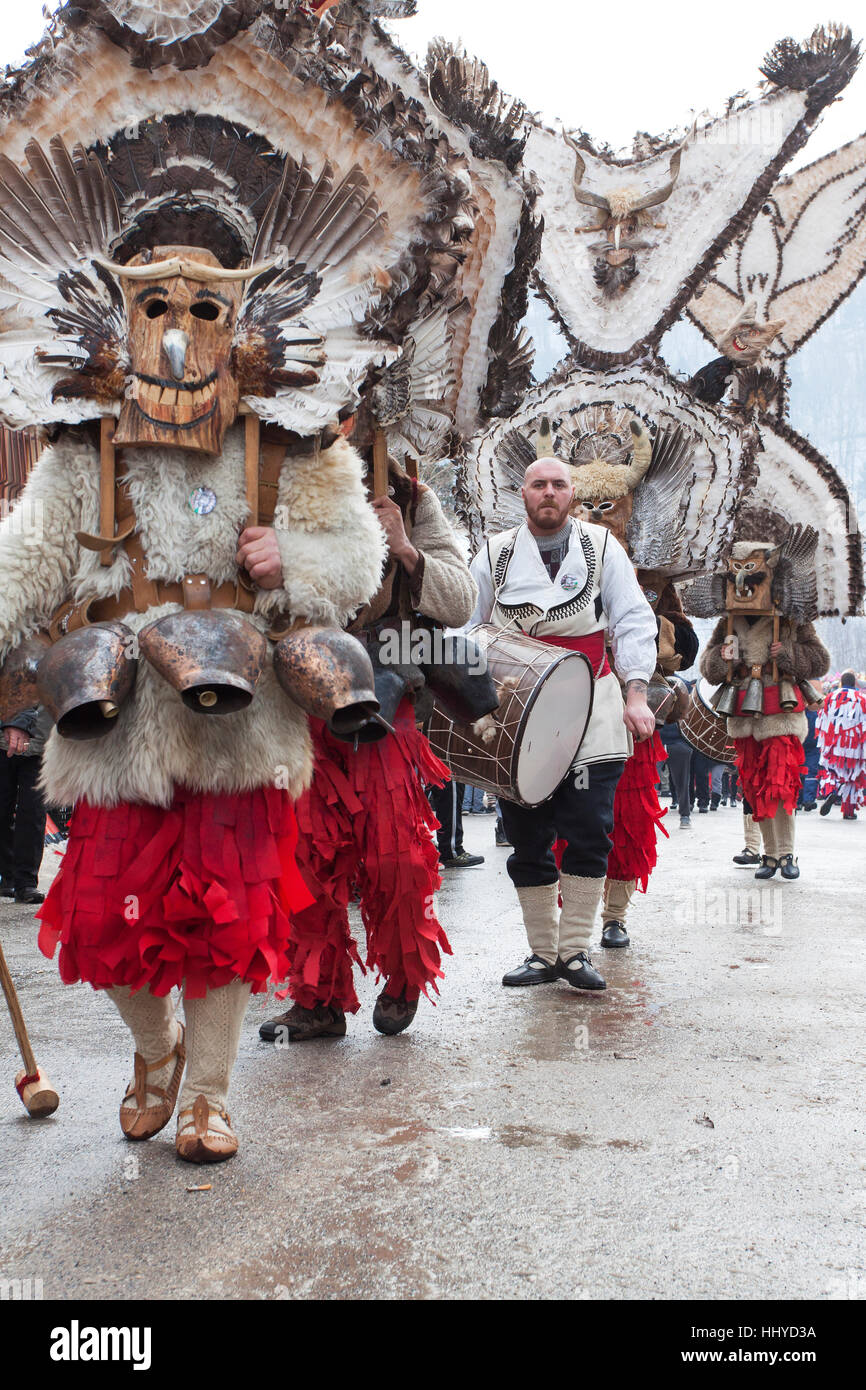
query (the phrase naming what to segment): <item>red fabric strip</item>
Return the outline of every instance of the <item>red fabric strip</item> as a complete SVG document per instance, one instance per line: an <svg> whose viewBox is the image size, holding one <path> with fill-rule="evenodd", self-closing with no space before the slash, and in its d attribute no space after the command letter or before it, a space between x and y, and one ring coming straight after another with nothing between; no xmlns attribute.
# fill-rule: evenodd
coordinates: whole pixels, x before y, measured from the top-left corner
<svg viewBox="0 0 866 1390"><path fill-rule="evenodd" d="M537 635L535 639L550 645L581 652L589 658L593 672L598 679L609 674L611 670L605 645L605 629L600 629L580 637L560 636L547 636Z"/></svg>
<svg viewBox="0 0 866 1390"><path fill-rule="evenodd" d="M194 998L239 978L250 983L254 993L266 990L269 980L282 980L288 971L289 911L303 909L312 899L294 863L298 834L292 802L285 792L267 786L242 794L203 795L179 787L170 808L128 803L110 809L80 802L71 821L67 853L40 912L39 948L52 957L59 946L59 970L65 984L85 980L97 989L126 985L162 996L185 982L188 995ZM104 874L105 846L111 844L116 870L111 878Z"/></svg>
<svg viewBox="0 0 866 1390"><path fill-rule="evenodd" d="M780 804L789 815L794 813L799 795L801 778L806 772L801 741L791 734L758 740L751 736L734 739L737 765L745 798L751 807L754 820L759 821L773 818Z"/></svg>

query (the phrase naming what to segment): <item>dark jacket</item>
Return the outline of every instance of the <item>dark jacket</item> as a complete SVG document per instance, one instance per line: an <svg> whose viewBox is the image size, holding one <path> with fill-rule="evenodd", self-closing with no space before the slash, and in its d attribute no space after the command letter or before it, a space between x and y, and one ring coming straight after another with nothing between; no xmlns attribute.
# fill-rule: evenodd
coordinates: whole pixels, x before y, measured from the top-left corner
<svg viewBox="0 0 866 1390"><path fill-rule="evenodd" d="M29 745L27 751L18 756L36 757L41 756L47 739L53 726L53 722L47 709L40 705L27 709L8 719L3 727L10 727L19 729L29 737Z"/></svg>

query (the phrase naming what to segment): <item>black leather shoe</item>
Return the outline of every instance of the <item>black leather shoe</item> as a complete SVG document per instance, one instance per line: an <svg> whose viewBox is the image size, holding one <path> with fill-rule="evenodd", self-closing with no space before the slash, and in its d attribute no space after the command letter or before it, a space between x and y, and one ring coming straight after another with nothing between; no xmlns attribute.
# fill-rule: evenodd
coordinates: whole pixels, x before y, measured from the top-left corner
<svg viewBox="0 0 866 1390"><path fill-rule="evenodd" d="M631 942L623 923L613 920L604 925L601 938L601 945L608 948L627 947Z"/></svg>
<svg viewBox="0 0 866 1390"><path fill-rule="evenodd" d="M831 794L824 802L820 809L819 814L822 816L827 816L835 805L841 805L841 798L835 794Z"/></svg>
<svg viewBox="0 0 866 1390"><path fill-rule="evenodd" d="M260 1026L259 1037L268 1042L295 1042L321 1037L343 1037L347 1031L345 1014L341 1007L319 1004L311 1009L294 1004L286 1013L266 1021Z"/></svg>
<svg viewBox="0 0 866 1390"><path fill-rule="evenodd" d="M800 872L797 862L792 854L787 854L780 857L778 864L783 878L791 880L799 878Z"/></svg>
<svg viewBox="0 0 866 1390"><path fill-rule="evenodd" d="M395 1036L410 1026L417 1012L418 1000L408 1001L403 992L398 996L393 996L384 991L378 997L374 1007L372 1019L375 1028L384 1035Z"/></svg>
<svg viewBox="0 0 866 1390"><path fill-rule="evenodd" d="M805 812L810 812L816 809L818 804L817 801L812 801L808 802L804 802L801 808Z"/></svg>
<svg viewBox="0 0 866 1390"><path fill-rule="evenodd" d="M761 862L761 866L754 875L755 879L766 880L773 878L779 865L779 861L773 856L762 855Z"/></svg>
<svg viewBox="0 0 866 1390"><path fill-rule="evenodd" d="M444 868L464 868L476 866L485 863L484 856L472 855L464 850L449 858L440 859L440 865Z"/></svg>
<svg viewBox="0 0 866 1390"><path fill-rule="evenodd" d="M606 981L592 965L590 956L585 952L579 952L565 963L561 959L557 961L558 977L568 982L573 988L589 990L606 990Z"/></svg>
<svg viewBox="0 0 866 1390"><path fill-rule="evenodd" d="M45 894L39 892L35 890L24 890L15 892L14 897L16 903L30 905L37 905L42 904L45 900Z"/></svg>
<svg viewBox="0 0 866 1390"><path fill-rule="evenodd" d="M534 954L526 958L522 964L504 975L501 982L505 986L529 986L556 980L559 974L556 962L551 964Z"/></svg>
<svg viewBox="0 0 866 1390"><path fill-rule="evenodd" d="M16 896L16 892L14 888L0 887L0 898L14 899Z"/></svg>
<svg viewBox="0 0 866 1390"><path fill-rule="evenodd" d="M755 852L745 849L740 853L733 856L733 862L742 867L753 866L761 864L761 856Z"/></svg>
<svg viewBox="0 0 866 1390"><path fill-rule="evenodd" d="M698 808L699 814L704 814L708 813L709 808L706 806L699 806Z"/></svg>

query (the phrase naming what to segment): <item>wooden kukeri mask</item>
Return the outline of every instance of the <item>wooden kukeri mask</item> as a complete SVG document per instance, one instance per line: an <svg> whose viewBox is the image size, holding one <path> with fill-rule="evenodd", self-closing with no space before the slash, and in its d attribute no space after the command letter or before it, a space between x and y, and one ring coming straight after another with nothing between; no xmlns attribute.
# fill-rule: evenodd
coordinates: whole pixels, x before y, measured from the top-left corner
<svg viewBox="0 0 866 1390"><path fill-rule="evenodd" d="M173 446L211 454L220 453L225 432L236 418L240 390L232 367L232 346L243 287L241 278L229 279L215 256L207 249L176 246L156 246L146 260L140 255L128 263L131 269L154 263L154 278L122 277L129 327L130 373L115 436L117 445ZM183 273L159 271L159 265L179 257Z"/></svg>

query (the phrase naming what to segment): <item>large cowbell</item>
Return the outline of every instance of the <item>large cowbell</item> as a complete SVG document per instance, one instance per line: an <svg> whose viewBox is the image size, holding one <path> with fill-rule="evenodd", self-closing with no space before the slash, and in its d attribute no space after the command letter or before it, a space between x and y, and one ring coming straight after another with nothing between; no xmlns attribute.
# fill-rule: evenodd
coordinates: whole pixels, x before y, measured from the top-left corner
<svg viewBox="0 0 866 1390"><path fill-rule="evenodd" d="M116 621L90 625L62 637L48 650L39 663L37 674L37 687L40 700L53 716L59 736L73 740L88 740L101 737L111 732L122 704L132 691L137 671L134 634L124 623Z"/></svg>
<svg viewBox="0 0 866 1390"><path fill-rule="evenodd" d="M267 639L257 628L236 613L226 610L179 611L150 624L139 633L139 651L181 696L184 704L192 711L204 714L230 714L244 709L251 703L267 652Z"/></svg>
<svg viewBox="0 0 866 1390"><path fill-rule="evenodd" d="M226 430L236 419L239 391L230 356L242 287L241 278L228 278L214 254L202 248L159 246L146 256L135 256L123 281L129 325L130 385L121 409L114 440L118 446L147 445L173 446L214 454L220 452ZM160 272L158 263L183 260L184 274ZM152 278L140 278L152 262L157 273Z"/></svg>
<svg viewBox="0 0 866 1390"><path fill-rule="evenodd" d="M279 642L274 651L274 668L278 679L286 692L305 712L326 722L333 733L342 738L353 738L379 710L380 705L374 685L374 673L367 652L356 638L337 629L309 626L290 633Z"/></svg>

